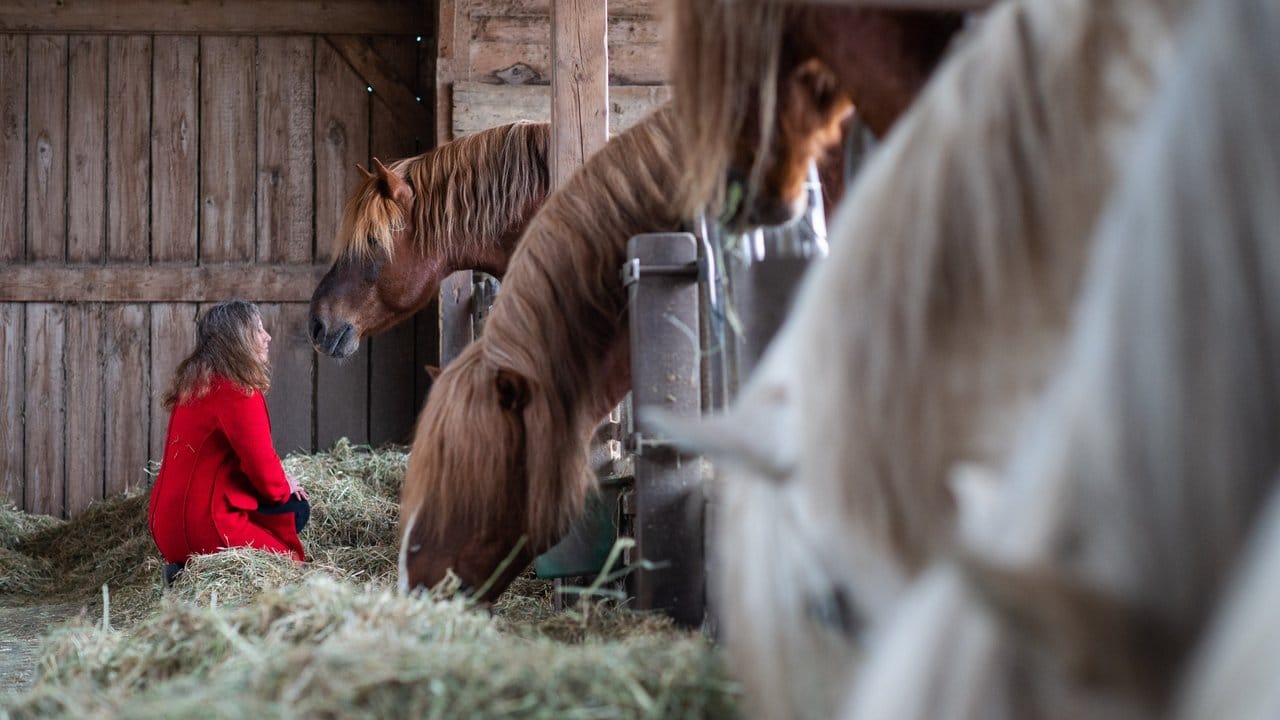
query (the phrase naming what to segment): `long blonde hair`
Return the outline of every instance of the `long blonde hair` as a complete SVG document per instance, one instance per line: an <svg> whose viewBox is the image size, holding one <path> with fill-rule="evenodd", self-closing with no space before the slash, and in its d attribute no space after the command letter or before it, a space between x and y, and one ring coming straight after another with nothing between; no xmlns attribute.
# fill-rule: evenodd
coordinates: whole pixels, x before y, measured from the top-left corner
<svg viewBox="0 0 1280 720"><path fill-rule="evenodd" d="M177 405L202 397L209 392L214 374L220 375L243 387L247 393L255 390L266 393L270 386L270 363L259 359L255 351L254 335L261 317L257 305L248 301L234 300L218 304L208 309L198 322L196 348L180 363L168 388L161 399L164 409L171 410Z"/></svg>

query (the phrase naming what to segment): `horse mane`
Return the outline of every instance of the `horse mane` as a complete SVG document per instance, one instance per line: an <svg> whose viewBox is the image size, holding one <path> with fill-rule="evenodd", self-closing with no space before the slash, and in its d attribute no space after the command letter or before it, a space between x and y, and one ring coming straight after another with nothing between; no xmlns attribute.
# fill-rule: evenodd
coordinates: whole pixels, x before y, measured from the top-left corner
<svg viewBox="0 0 1280 720"><path fill-rule="evenodd" d="M518 122L494 127L449 142L425 153L393 162L388 168L406 179L414 190L416 238L422 252L452 260L480 250L482 244L495 242L519 226L531 207L542 201L549 191L548 153L550 133L549 123ZM372 251L371 238L390 251L392 233L406 225L402 207L381 192L377 175L363 179L346 204L333 255L369 256Z"/></svg>
<svg viewBox="0 0 1280 720"><path fill-rule="evenodd" d="M466 477L442 477L440 470L413 463L410 473L425 483L406 496L405 507L425 507L419 522L438 531L456 521L482 529L488 527L493 508L511 504L510 470L518 464L525 474L527 523L533 548L547 547L579 513L594 480L587 468L587 443L595 423L626 394L616 378L618 367L629 367L627 296L620 277L629 238L637 233L679 229L681 221L671 193L679 171L675 123L666 105L611 140L548 198L519 241L482 336L444 370L431 392L419 432L440 435L432 443L450 445L448 452L461 459L449 469ZM516 378L523 386L523 448L494 448L491 436L474 433L464 419L497 405L493 383L497 376ZM439 417L456 412L459 424L444 423ZM509 455L522 452L519 462L508 464Z"/></svg>
<svg viewBox="0 0 1280 720"><path fill-rule="evenodd" d="M1051 574L1128 606L1131 620L1167 631L1164 646L1186 649L1206 625L1275 484L1280 461L1280 385L1280 247L1274 241L1280 217L1274 198L1280 195L1280 98L1264 90L1280 83L1280 48L1265 40L1280 30L1280 14L1268 2L1200 3L1126 156L1127 171L1100 222L1074 330L1061 369L1019 440L1006 471L1007 489L967 534L968 551L1017 572L1023 568ZM1104 692L1089 698L1083 683L1039 662L1034 672L1024 663L1034 653L1019 649L1050 634L1070 640L1079 659L1127 657L1158 670L1153 694L1135 690L1145 705L1160 711L1182 671L1185 655L1163 653L1130 626L1104 634L1089 626L1061 627L1063 598L1047 592L1026 593L1019 615L1041 623L1038 633L1000 608L990 611L983 595L943 564L925 576L884 638L854 695L858 718L1034 717L1024 693L1052 688L1075 696L1045 693L1038 708L1060 717L1086 716L1080 707L1106 701ZM1234 626L1238 652L1256 646L1258 622ZM907 712L883 688L901 698L916 697L927 686L932 698ZM1227 686L1213 699L1227 707L1239 700L1239 688ZM962 637L925 633L945 627L981 628ZM984 669L960 682L947 682L960 667Z"/></svg>
<svg viewBox="0 0 1280 720"><path fill-rule="evenodd" d="M954 505L944 474L958 460L998 465L1009 448L1008 430L1047 381L1066 332L1095 221L1115 171L1116 149L1128 136L1172 27L1169 13L1145 3L1014 2L991 9L976 34L960 45L866 168L833 222L832 255L800 291L791 321L774 347L775 368L764 377L782 376L802 409L799 432L824 451L799 453L796 472L811 481L815 512L838 525L853 520L911 568L917 568L950 536ZM786 342L805 349L788 355Z"/></svg>

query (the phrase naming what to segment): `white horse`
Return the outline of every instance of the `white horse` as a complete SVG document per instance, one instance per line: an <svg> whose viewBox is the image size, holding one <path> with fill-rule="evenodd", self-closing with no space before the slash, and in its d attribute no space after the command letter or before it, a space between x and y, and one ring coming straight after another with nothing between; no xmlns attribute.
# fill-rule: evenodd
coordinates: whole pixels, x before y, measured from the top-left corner
<svg viewBox="0 0 1280 720"><path fill-rule="evenodd" d="M1022 0L998 5L965 37L863 172L834 220L831 257L806 279L790 318L727 418L695 426L668 422L666 435L716 460L723 475L716 528L718 605L731 664L749 691L748 708L762 717L829 716L837 707L862 622L883 615L908 581L953 534L954 501L945 476L956 462L1001 465L1017 422L1046 381L1065 334L1094 224L1136 117L1151 94L1154 76L1186 0Z"/></svg>
<svg viewBox="0 0 1280 720"><path fill-rule="evenodd" d="M851 697L846 718L870 719L1153 717L1166 713L1190 651L1213 609L1280 467L1280 101L1280 7L1268 0L1207 0L1199 5L1137 138L1126 175L1101 224L1066 362L1021 438L1007 468L1005 489L991 505L964 519L965 551L927 571L903 603L903 609L877 636ZM1258 676L1226 677L1210 660L1206 686L1226 682L1190 706L1232 709L1234 685ZM1228 622L1227 643L1244 639L1253 626ZM1260 692L1274 692L1274 673Z"/></svg>

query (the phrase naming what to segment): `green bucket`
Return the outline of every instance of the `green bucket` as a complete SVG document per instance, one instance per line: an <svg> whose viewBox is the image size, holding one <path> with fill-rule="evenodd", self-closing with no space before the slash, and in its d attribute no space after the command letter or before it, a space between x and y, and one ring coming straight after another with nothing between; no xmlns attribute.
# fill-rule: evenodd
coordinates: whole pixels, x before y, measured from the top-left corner
<svg viewBox="0 0 1280 720"><path fill-rule="evenodd" d="M610 552L618 537L621 511L621 496L630 484L630 477L601 479L599 492L588 498L583 514L561 541L534 560L534 569L539 578L550 579L588 576L593 577L603 572ZM622 563L619 558L610 572Z"/></svg>

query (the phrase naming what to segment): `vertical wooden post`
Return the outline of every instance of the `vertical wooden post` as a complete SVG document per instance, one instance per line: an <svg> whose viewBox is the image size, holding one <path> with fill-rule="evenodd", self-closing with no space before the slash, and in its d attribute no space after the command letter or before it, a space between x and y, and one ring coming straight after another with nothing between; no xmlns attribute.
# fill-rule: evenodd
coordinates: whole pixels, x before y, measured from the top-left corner
<svg viewBox="0 0 1280 720"><path fill-rule="evenodd" d="M552 127L551 178L553 187L559 187L586 159L604 145L608 137L607 0L552 0L552 68L551 79L552 97L551 120Z"/></svg>

